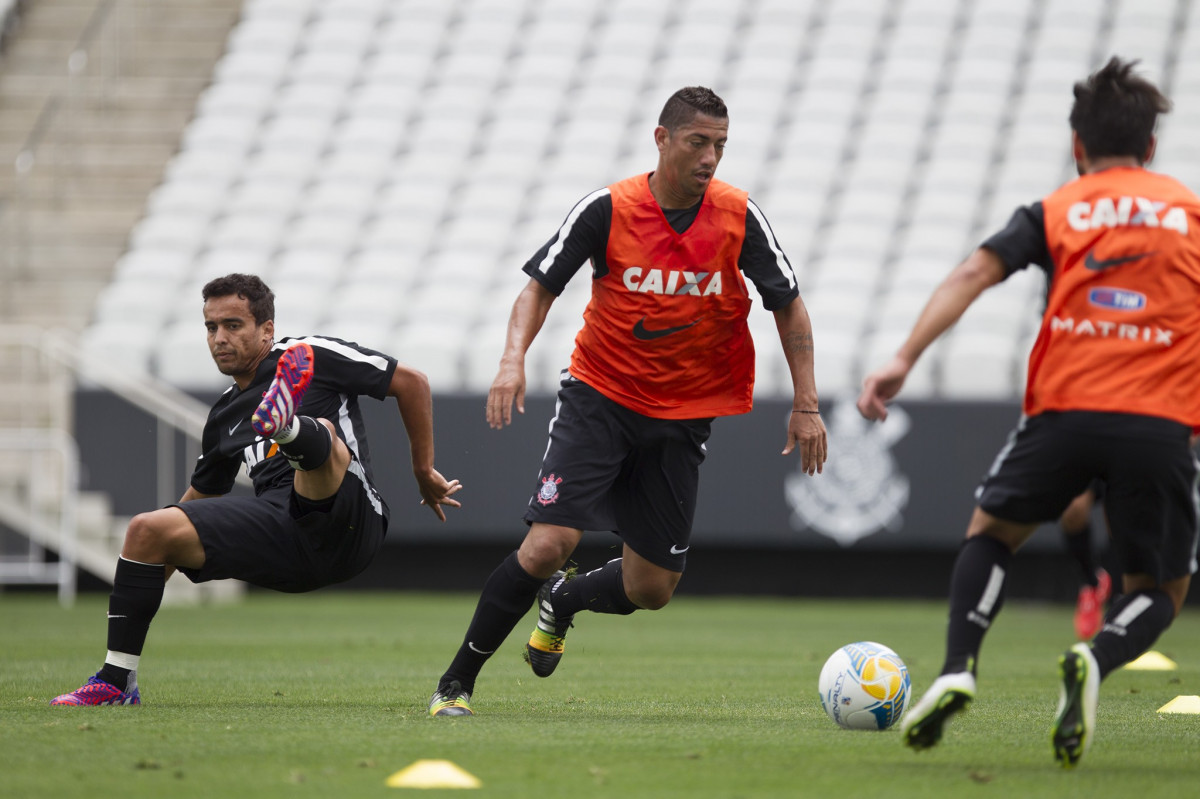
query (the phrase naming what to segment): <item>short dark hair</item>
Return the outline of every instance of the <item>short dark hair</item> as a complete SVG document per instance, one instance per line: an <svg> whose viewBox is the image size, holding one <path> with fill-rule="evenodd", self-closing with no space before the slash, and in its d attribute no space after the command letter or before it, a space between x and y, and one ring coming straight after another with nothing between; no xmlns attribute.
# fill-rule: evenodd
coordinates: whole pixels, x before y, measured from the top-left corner
<svg viewBox="0 0 1200 799"><path fill-rule="evenodd" d="M698 114L703 114L714 118L725 119L729 116L725 102L709 88L695 86L683 88L677 91L668 99L659 116L658 124L672 131L690 122Z"/></svg>
<svg viewBox="0 0 1200 799"><path fill-rule="evenodd" d="M274 295L270 288L256 275L233 273L212 280L203 287L202 296L206 303L209 299L235 295L248 301L250 309L254 316L256 325L261 325L267 321L274 319L275 312L274 303Z"/></svg>
<svg viewBox="0 0 1200 799"><path fill-rule="evenodd" d="M1131 156L1142 162L1150 145L1159 114L1170 111L1171 103L1152 82L1132 71L1139 61L1123 61L1115 55L1101 68L1082 81L1076 83L1073 90L1075 99L1069 119L1072 128L1078 136L1089 158Z"/></svg>

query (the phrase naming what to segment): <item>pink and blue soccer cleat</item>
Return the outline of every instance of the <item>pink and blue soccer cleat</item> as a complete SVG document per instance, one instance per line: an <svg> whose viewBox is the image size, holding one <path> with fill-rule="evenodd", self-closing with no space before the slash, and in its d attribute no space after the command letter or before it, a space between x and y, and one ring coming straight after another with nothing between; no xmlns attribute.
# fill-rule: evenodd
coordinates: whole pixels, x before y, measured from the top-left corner
<svg viewBox="0 0 1200 799"><path fill-rule="evenodd" d="M297 343L289 347L279 359L274 378L252 418L252 428L264 438L271 438L289 427L311 382L313 375L314 354L311 345L304 343Z"/></svg>
<svg viewBox="0 0 1200 799"><path fill-rule="evenodd" d="M50 701L50 706L69 705L140 705L140 695L135 682L131 689L127 691L122 691L115 686L100 679L97 675L93 675L85 685L74 691L57 697Z"/></svg>

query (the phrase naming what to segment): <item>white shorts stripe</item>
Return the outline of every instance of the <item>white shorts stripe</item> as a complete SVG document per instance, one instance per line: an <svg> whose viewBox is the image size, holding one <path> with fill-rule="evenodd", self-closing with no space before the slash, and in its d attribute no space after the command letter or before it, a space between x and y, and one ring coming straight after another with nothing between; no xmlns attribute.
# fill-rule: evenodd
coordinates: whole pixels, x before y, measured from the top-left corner
<svg viewBox="0 0 1200 799"><path fill-rule="evenodd" d="M987 477L993 477L999 472L1004 462L1012 450L1015 446L1017 437L1022 430L1026 427L1027 417L1022 414L1015 429L1011 431L1004 445L996 456L987 474ZM981 499L983 491L983 485L980 485L976 488L975 495L976 502Z"/></svg>
<svg viewBox="0 0 1200 799"><path fill-rule="evenodd" d="M363 487L364 492L376 514L382 516L383 510L378 494L370 489L370 482L367 478L361 464L356 458L352 458L348 467L347 471L357 476Z"/></svg>

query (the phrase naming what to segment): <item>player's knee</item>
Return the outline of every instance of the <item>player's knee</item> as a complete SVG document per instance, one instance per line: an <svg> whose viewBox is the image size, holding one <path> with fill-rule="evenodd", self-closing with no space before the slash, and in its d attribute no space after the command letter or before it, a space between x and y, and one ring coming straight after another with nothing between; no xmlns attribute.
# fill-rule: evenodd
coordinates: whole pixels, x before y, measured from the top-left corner
<svg viewBox="0 0 1200 799"><path fill-rule="evenodd" d="M539 576L543 574L547 576L562 567L577 545L579 536L571 529L548 525L537 525L535 530L531 530L521 545L518 557L523 568L531 574Z"/></svg>
<svg viewBox="0 0 1200 799"><path fill-rule="evenodd" d="M548 575L560 568L566 561L572 550L564 547L557 541L542 540L521 547L520 560L522 566L526 571L535 576Z"/></svg>
<svg viewBox="0 0 1200 799"><path fill-rule="evenodd" d="M1067 534L1076 534L1082 532L1090 521L1090 506L1081 502L1077 499L1064 511L1059 522Z"/></svg>
<svg viewBox="0 0 1200 799"><path fill-rule="evenodd" d="M157 511L135 515L127 527L122 555L128 559L149 563L160 563L164 561L167 544L165 527L158 523Z"/></svg>
<svg viewBox="0 0 1200 799"><path fill-rule="evenodd" d="M626 593L629 599L641 609L650 610L658 610L667 605L673 596L674 586L663 584L648 585L626 586Z"/></svg>

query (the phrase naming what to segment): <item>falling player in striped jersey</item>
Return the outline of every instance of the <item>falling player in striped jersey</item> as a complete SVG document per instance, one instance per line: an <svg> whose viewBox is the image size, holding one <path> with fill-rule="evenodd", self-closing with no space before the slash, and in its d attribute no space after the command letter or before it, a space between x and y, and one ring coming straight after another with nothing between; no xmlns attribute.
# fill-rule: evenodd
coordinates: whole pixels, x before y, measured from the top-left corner
<svg viewBox="0 0 1200 799"><path fill-rule="evenodd" d="M52 705L140 704L137 669L148 630L161 601L166 580L176 569L194 582L233 578L282 592L304 592L352 578L367 566L385 539L390 510L372 483L370 455L357 397L395 398L410 442L412 464L422 502L444 521L443 505L457 507L458 480L447 481L434 467L434 444L430 388L424 375L386 355L346 341L314 336L274 341L274 294L256 275L231 274L206 283L201 294L209 348L218 369L235 381L213 405L202 435L202 451L181 502L131 519L115 574L108 615L108 650L102 669L79 689L51 700ZM254 485L254 497L227 496L244 464Z"/></svg>

